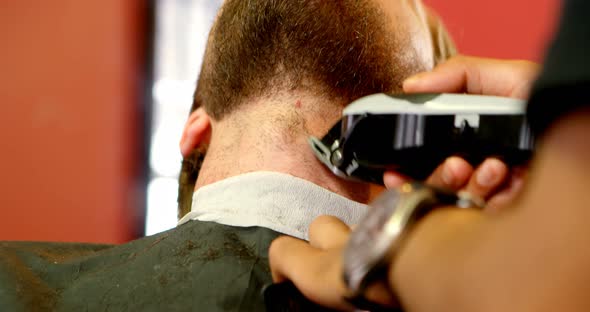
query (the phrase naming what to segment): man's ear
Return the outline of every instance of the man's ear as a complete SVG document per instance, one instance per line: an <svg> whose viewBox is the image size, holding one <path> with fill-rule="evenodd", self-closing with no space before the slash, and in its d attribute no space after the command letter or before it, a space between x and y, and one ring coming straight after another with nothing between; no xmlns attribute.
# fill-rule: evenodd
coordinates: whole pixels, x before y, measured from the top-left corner
<svg viewBox="0 0 590 312"><path fill-rule="evenodd" d="M183 157L188 157L194 149L202 145L208 145L211 137L211 125L209 116L202 107L201 107L191 113L185 126L182 135L180 142L180 149Z"/></svg>

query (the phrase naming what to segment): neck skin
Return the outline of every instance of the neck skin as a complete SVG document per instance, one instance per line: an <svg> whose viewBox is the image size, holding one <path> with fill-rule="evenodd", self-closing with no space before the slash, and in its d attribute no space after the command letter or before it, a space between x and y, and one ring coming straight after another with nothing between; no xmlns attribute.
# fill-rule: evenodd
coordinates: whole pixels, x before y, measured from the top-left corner
<svg viewBox="0 0 590 312"><path fill-rule="evenodd" d="M336 177L316 159L306 140L311 135L321 137L337 122L341 115L343 106L322 102L316 97L283 95L279 94L270 99L261 99L244 104L234 112L217 121L213 120L211 124L212 132L210 144L194 190L207 185L233 176L256 171L271 171L289 174L309 181L338 194L361 203L367 203L369 199L369 185L349 182Z"/></svg>

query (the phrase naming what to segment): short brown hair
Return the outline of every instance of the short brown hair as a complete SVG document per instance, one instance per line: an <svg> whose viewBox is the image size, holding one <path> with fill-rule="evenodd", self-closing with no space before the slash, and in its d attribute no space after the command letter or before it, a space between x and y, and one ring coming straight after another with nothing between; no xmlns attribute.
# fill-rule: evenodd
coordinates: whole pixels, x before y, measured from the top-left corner
<svg viewBox="0 0 590 312"><path fill-rule="evenodd" d="M392 36L385 15L373 0L226 0L212 29L194 97L192 111L202 106L212 118L218 120L233 112L250 99L271 94L276 91L303 90L346 103L367 95L382 92L401 91L401 83L408 74L425 69L416 58L407 58L409 37ZM179 216L189 213L194 185L203 156L203 152L196 151L191 156L184 160L180 178L179 195Z"/></svg>
<svg viewBox="0 0 590 312"><path fill-rule="evenodd" d="M410 65L408 60L395 60L395 50L406 49L405 38L387 36L386 21L375 2L362 0L227 0L210 34L210 40L199 79L193 108L203 105L210 116L215 119L222 118L249 99L268 94L274 90L304 89L349 101L365 95L398 88L404 75L393 75L392 72L402 73Z"/></svg>

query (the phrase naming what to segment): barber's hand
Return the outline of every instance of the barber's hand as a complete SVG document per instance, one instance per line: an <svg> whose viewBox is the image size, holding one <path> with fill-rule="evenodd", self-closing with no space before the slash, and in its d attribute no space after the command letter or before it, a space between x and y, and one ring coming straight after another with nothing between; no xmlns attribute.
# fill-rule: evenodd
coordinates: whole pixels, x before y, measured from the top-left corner
<svg viewBox="0 0 590 312"><path fill-rule="evenodd" d="M405 93L464 93L510 97L524 99L528 97L532 85L539 71L539 65L526 61L509 61L461 56L457 56L438 66L431 72L422 73L409 78L403 83ZM433 185L457 191L462 189L488 200L488 206L494 208L500 207L511 201L521 189L526 171L522 168L516 168L511 171L500 160L491 158L484 161L476 170L466 161L458 157L451 157L438 167L426 182ZM387 172L384 176L384 183L388 188L397 187L408 179L394 172Z"/></svg>
<svg viewBox="0 0 590 312"><path fill-rule="evenodd" d="M279 283L288 280L292 281L305 297L316 303L329 308L346 311L355 310L352 306L343 299L346 295L346 287L342 278L342 255L344 247L349 238L350 228L337 218L329 216L321 216L311 224L309 233L310 243L292 237L284 236L273 241L269 250L269 259L274 282ZM366 295L369 300L385 306L395 307L397 304L393 296L385 285L375 285L367 291Z"/></svg>

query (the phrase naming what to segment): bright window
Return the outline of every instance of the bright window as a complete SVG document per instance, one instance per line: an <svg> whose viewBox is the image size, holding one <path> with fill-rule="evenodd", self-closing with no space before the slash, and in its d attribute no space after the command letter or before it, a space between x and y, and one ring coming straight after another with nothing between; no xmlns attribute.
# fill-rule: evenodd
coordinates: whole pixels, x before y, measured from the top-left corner
<svg viewBox="0 0 590 312"><path fill-rule="evenodd" d="M192 103L192 97L206 44L208 33L215 16L221 0L156 0L154 84L152 89L153 107L150 159L150 181L148 185L147 196L146 235L150 235L175 227L177 220L177 181L182 159L179 149L179 140Z"/></svg>

